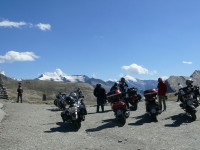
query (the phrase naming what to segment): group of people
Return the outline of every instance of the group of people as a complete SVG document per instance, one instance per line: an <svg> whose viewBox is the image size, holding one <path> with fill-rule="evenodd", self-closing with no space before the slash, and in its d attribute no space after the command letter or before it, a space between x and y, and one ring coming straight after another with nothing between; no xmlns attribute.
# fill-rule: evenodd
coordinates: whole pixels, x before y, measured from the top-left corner
<svg viewBox="0 0 200 150"><path fill-rule="evenodd" d="M165 83L163 82L162 78L158 78L158 86L157 84L158 92L158 100L159 110L162 111L166 111L166 101L167 97L166 95L167 91L167 87ZM93 94L94 92L94 95L97 99L97 105L96 112L99 113L99 112L100 106L103 113L104 111L104 107L107 97L106 91L102 86L100 83L98 83L95 88ZM128 85L125 80L126 79L122 77L119 82L113 83L115 84L111 87L110 92L114 91L115 90L119 87L120 90L122 94L122 97L125 97L126 91L126 87L128 87ZM129 108L129 103L128 103L125 98L125 102L128 108Z"/></svg>

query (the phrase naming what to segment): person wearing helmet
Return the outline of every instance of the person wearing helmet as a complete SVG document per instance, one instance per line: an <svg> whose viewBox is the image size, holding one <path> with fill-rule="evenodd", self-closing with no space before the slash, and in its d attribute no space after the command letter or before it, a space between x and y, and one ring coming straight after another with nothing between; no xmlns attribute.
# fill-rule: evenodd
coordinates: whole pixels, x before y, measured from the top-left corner
<svg viewBox="0 0 200 150"><path fill-rule="evenodd" d="M162 109L162 104L163 102L163 107L164 107L163 111L166 111L166 97L167 87L165 83L163 82L162 78L158 78L158 87L157 85L158 91L158 103L160 111L161 113Z"/></svg>
<svg viewBox="0 0 200 150"><path fill-rule="evenodd" d="M121 92L126 92L125 86L126 87L128 87L128 84L126 82L124 77L122 77L119 82L119 85Z"/></svg>
<svg viewBox="0 0 200 150"><path fill-rule="evenodd" d="M103 113L104 111L104 103L106 99L106 92L104 88L102 87L100 83L96 84L96 86L93 92L94 95L97 99L97 107L96 112L99 113L99 108L101 105L101 109Z"/></svg>
<svg viewBox="0 0 200 150"><path fill-rule="evenodd" d="M188 79L187 81L186 79L186 83L187 87L192 87L193 85L192 86L193 80L192 79Z"/></svg>
<svg viewBox="0 0 200 150"><path fill-rule="evenodd" d="M124 100L129 110L129 103L127 98L126 97L126 87L128 87L128 84L126 82L124 77L122 77L119 82L118 85L119 83L119 88L122 93L122 97Z"/></svg>

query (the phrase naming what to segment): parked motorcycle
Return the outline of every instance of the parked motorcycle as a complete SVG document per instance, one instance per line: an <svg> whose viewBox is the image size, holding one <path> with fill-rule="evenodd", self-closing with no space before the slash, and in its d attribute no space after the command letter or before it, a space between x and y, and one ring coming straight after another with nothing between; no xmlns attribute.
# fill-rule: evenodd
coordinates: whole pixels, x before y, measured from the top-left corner
<svg viewBox="0 0 200 150"><path fill-rule="evenodd" d="M156 102L157 96L157 90L153 89L148 89L150 90L145 90L144 93L145 100L146 112L151 116L152 120L157 122L158 120L157 121L157 116L159 113L159 108L157 100Z"/></svg>
<svg viewBox="0 0 200 150"><path fill-rule="evenodd" d="M133 88L128 88L127 91L127 99L128 101L131 105L130 110L137 110L138 104L138 103L141 99L142 98L140 94L138 94L137 89L138 88L131 87Z"/></svg>
<svg viewBox="0 0 200 150"><path fill-rule="evenodd" d="M87 115L87 111L83 102L85 100L82 98L78 98L77 96L73 96L77 94L76 93L73 93L71 94L67 97L66 98L67 104L70 106L64 110L61 114L61 115L63 122L68 122L73 124L73 125L76 129L80 129L81 125L81 122L85 120L85 115Z"/></svg>
<svg viewBox="0 0 200 150"><path fill-rule="evenodd" d="M188 114L191 115L193 121L197 120L196 119L196 107L200 106L199 105L199 102L196 101L198 100L194 98L194 92L191 88L185 87L182 88L181 87L177 93L175 93L175 96L179 96L178 97L177 103L179 101L181 101L180 107Z"/></svg>
<svg viewBox="0 0 200 150"><path fill-rule="evenodd" d="M116 90L109 93L108 94L107 96L108 100L111 104L111 109L113 110L115 117L122 126L125 125L126 121L126 120L130 115L130 111L129 111L124 99L123 99L121 91L118 89L116 89Z"/></svg>
<svg viewBox="0 0 200 150"><path fill-rule="evenodd" d="M64 110L67 104L66 100L67 94L63 93L59 93L56 97L56 99L54 101L54 105L56 106L62 110Z"/></svg>

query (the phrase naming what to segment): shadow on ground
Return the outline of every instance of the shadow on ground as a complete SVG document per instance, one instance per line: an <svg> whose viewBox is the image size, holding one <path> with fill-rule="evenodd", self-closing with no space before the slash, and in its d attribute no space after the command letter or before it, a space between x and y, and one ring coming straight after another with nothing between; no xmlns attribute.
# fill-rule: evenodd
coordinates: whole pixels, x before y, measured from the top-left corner
<svg viewBox="0 0 200 150"><path fill-rule="evenodd" d="M106 110L103 112L100 111L99 113L106 113L111 111L113 110ZM97 112L90 112L86 113L90 115L91 114L97 114Z"/></svg>
<svg viewBox="0 0 200 150"><path fill-rule="evenodd" d="M86 132L96 132L100 131L104 129L113 128L117 126L117 127L121 127L125 125L120 124L115 118L113 119L107 119L102 121L102 123L105 123L95 128L87 129Z"/></svg>
<svg viewBox="0 0 200 150"><path fill-rule="evenodd" d="M52 128L48 131L44 131L44 133L48 133L61 132L65 132L63 133L68 132L74 132L78 131L78 130L74 128L73 124L71 123L57 122L56 125L57 123L58 127Z"/></svg>
<svg viewBox="0 0 200 150"><path fill-rule="evenodd" d="M127 124L129 125L133 125L138 126L142 125L146 123L149 123L156 122L152 120L151 116L149 116L146 112L145 114L138 116L132 118L136 119L136 122Z"/></svg>
<svg viewBox="0 0 200 150"><path fill-rule="evenodd" d="M174 121L172 124L167 124L164 126L169 127L178 127L182 125L183 124L191 123L192 122L192 118L186 114L180 113L182 114L175 115L167 118L164 120L170 119Z"/></svg>

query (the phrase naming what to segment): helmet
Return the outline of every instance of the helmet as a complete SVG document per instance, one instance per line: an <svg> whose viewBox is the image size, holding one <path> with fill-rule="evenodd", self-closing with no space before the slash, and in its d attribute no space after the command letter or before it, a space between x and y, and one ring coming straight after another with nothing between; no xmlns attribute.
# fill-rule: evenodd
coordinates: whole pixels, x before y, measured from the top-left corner
<svg viewBox="0 0 200 150"><path fill-rule="evenodd" d="M121 82L125 82L125 78L123 76L121 79Z"/></svg>
<svg viewBox="0 0 200 150"><path fill-rule="evenodd" d="M186 85L188 86L192 85L193 81L192 79L188 79L187 81L186 79Z"/></svg>
<svg viewBox="0 0 200 150"><path fill-rule="evenodd" d="M96 86L97 87L101 87L101 83L97 83Z"/></svg>

